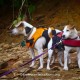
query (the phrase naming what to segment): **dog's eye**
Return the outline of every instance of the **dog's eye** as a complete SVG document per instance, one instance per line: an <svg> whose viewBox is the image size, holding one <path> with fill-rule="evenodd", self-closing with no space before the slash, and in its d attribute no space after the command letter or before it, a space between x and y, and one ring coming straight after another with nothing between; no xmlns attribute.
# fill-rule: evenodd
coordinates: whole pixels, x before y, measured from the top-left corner
<svg viewBox="0 0 80 80"><path fill-rule="evenodd" d="M68 32L70 30L65 30Z"/></svg>

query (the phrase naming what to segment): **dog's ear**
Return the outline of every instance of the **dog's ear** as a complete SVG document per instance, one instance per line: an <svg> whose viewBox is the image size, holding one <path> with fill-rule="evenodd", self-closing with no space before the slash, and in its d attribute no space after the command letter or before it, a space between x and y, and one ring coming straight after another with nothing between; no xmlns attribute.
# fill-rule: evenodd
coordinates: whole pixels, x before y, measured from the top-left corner
<svg viewBox="0 0 80 80"><path fill-rule="evenodd" d="M49 37L52 38L52 31L50 27L49 26L48 33Z"/></svg>
<svg viewBox="0 0 80 80"><path fill-rule="evenodd" d="M75 28L75 25L74 25L70 28L73 29Z"/></svg>
<svg viewBox="0 0 80 80"><path fill-rule="evenodd" d="M22 23L17 27L23 27L25 25Z"/></svg>
<svg viewBox="0 0 80 80"><path fill-rule="evenodd" d="M25 27L26 34L28 34L31 30L31 28L27 27Z"/></svg>
<svg viewBox="0 0 80 80"><path fill-rule="evenodd" d="M52 32L49 33L49 34L50 39L51 38L53 37Z"/></svg>

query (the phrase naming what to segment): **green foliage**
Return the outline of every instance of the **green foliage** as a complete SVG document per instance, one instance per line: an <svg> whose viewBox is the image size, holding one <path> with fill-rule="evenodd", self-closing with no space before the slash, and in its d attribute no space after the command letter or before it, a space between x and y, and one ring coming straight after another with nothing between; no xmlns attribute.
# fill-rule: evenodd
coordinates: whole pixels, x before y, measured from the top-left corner
<svg viewBox="0 0 80 80"><path fill-rule="evenodd" d="M15 8L19 8L21 6L22 2L22 0L14 0L14 4L13 2Z"/></svg>
<svg viewBox="0 0 80 80"><path fill-rule="evenodd" d="M22 4L22 1L24 1L24 0L4 0L0 0L0 6L3 6L3 8L5 4L7 6L8 5L13 7L16 8L20 8ZM25 4L27 7L30 15L32 15L32 14L35 10L35 6L36 8L34 1L32 0L25 0L23 7ZM15 6L13 6L13 5L14 5Z"/></svg>
<svg viewBox="0 0 80 80"><path fill-rule="evenodd" d="M31 16L32 14L35 10L35 5L31 4L28 6L28 10L30 14Z"/></svg>
<svg viewBox="0 0 80 80"><path fill-rule="evenodd" d="M25 0L25 2L24 5L26 5L29 6L27 8L28 9L29 17L30 17L30 19L32 19L32 14L35 11L35 7L36 7L35 4L29 0ZM19 14L17 19L13 21L13 23L12 24L13 26L22 20L23 20L25 14L23 14L21 13ZM19 3L20 0L15 0L14 3L16 2L15 7L17 7L18 6L19 7L19 6L22 6ZM17 2L16 1L17 1Z"/></svg>
<svg viewBox="0 0 80 80"><path fill-rule="evenodd" d="M16 9L20 9L21 6L22 6L21 10L22 9L24 8L22 7L28 6L24 9L26 9L25 12L28 10L29 15L27 15L31 18L29 19L32 19L32 15L35 10L36 6L34 2L34 0L26 0L25 1L23 5L23 6L22 5L22 1L24 1L24 0L0 0L0 6L4 7L5 8L4 6L8 6L8 9L10 7L11 9L11 6L13 11L13 8L15 12ZM20 14L18 14L18 18L15 18L17 19L13 21L12 24L13 26L24 19L25 14L22 12L22 10L19 11L21 11ZM13 14L14 14L14 13L13 12Z"/></svg>
<svg viewBox="0 0 80 80"><path fill-rule="evenodd" d="M15 27L15 23L16 24L21 21L23 20L24 16L22 13L21 15L19 15L17 19L12 22L12 26Z"/></svg>

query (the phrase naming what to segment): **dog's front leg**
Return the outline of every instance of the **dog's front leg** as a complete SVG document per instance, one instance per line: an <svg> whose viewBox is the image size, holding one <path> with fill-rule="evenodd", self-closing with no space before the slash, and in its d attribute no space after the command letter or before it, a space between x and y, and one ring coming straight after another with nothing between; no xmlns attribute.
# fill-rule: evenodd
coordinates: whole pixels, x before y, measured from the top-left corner
<svg viewBox="0 0 80 80"><path fill-rule="evenodd" d="M30 52L32 59L34 59L35 55L34 53L34 49L30 48L29 49L31 53ZM35 63L36 62L32 61L32 65L31 63L30 67L33 67Z"/></svg>
<svg viewBox="0 0 80 80"><path fill-rule="evenodd" d="M70 54L68 54L68 64L70 64L71 63Z"/></svg>
<svg viewBox="0 0 80 80"><path fill-rule="evenodd" d="M58 54L58 59L61 66L63 66L62 60L62 56L63 52L61 51L59 51Z"/></svg>
<svg viewBox="0 0 80 80"><path fill-rule="evenodd" d="M80 48L78 48L77 50L77 54L78 64L79 69L80 67Z"/></svg>
<svg viewBox="0 0 80 80"><path fill-rule="evenodd" d="M64 53L64 68L62 69L67 70L68 70L68 52L65 48Z"/></svg>

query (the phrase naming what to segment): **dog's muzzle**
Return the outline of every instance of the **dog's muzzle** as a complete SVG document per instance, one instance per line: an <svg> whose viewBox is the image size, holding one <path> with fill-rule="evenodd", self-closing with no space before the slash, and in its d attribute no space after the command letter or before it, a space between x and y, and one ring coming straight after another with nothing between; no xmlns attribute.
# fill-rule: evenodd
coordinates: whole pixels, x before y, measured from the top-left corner
<svg viewBox="0 0 80 80"><path fill-rule="evenodd" d="M65 39L65 35L62 35L62 39Z"/></svg>

